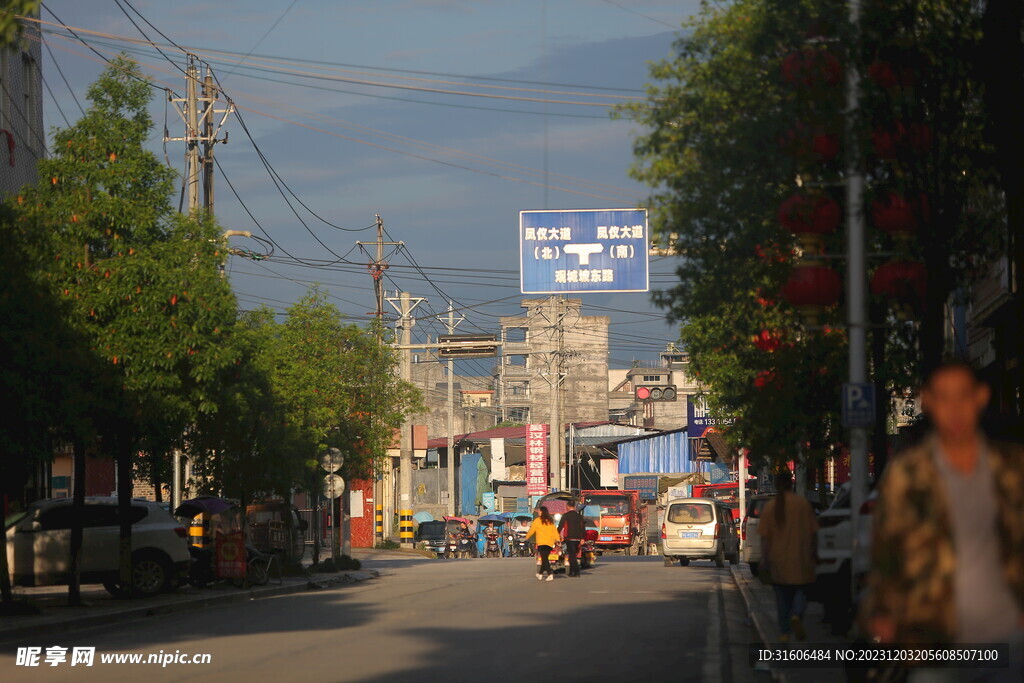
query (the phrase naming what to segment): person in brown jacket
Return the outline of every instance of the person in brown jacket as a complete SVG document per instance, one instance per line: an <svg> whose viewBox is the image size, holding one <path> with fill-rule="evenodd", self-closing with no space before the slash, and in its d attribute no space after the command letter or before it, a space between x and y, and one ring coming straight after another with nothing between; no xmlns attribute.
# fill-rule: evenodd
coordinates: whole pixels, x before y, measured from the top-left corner
<svg viewBox="0 0 1024 683"><path fill-rule="evenodd" d="M760 518L759 533L762 539L762 569L770 574L776 597L779 628L782 642L788 641L792 631L800 641L806 637L802 618L807 605L807 588L815 580L815 543L818 526L812 507L806 498L793 493L792 474L787 470L775 475L777 495L765 505Z"/></svg>

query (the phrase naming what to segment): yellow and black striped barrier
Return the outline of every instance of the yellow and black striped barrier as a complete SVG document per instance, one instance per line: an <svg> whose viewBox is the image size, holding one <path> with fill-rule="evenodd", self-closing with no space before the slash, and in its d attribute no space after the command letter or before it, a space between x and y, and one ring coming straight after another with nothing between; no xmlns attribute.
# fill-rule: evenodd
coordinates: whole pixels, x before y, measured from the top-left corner
<svg viewBox="0 0 1024 683"><path fill-rule="evenodd" d="M193 546L199 548L205 548L211 544L209 520L209 514L203 513L192 519L189 529L189 543Z"/></svg>
<svg viewBox="0 0 1024 683"><path fill-rule="evenodd" d="M413 510L401 510L399 526L400 532L400 540L403 545L412 544L414 539L413 522Z"/></svg>
<svg viewBox="0 0 1024 683"><path fill-rule="evenodd" d="M378 542L382 542L384 537L384 524L383 505L380 504L376 505L375 528L375 535Z"/></svg>

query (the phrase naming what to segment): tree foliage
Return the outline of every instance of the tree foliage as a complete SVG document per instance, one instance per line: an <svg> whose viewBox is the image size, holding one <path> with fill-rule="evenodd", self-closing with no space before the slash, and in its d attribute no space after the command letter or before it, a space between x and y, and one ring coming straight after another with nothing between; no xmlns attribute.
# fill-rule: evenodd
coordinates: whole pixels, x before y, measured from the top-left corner
<svg viewBox="0 0 1024 683"><path fill-rule="evenodd" d="M867 3L861 36L845 23L846 4L832 0L738 0L728 3L705 3L677 41L675 57L653 65L646 100L630 108L645 129L636 141L633 176L651 187L650 208L654 235L679 253L679 284L655 298L680 325L681 336L715 412L738 419L730 438L759 456L778 462L792 459L800 447L816 451L841 442L837 413L846 360L845 312L841 305L822 312L811 325L781 299L780 291L803 254L794 236L780 228L779 205L798 189L818 191L843 200L844 156L852 154L867 175L869 190L864 210L870 221L870 202L886 191L929 195L931 210L911 245L896 243L879 230L870 230L869 252L925 262L929 272L928 299L910 323L891 312L878 322L885 325L887 357L875 369L892 389L910 386L920 364L934 364L943 350L942 319L944 302L971 276L971 265L989 250L1000 203L993 198L978 86L968 60L979 37L977 8L942 1ZM826 50L835 55L840 74L854 62L864 74L879 60L892 59L913 69L913 89L884 87L866 78L860 115L848 140L843 135L844 90L842 77L792 84L780 77L784 58L805 49ZM875 129L912 125L928 126L935 144L908 151L905 140L893 160L877 152ZM844 274L843 228L825 241L817 258ZM835 155L809 154L803 136L821 132L842 149Z"/></svg>

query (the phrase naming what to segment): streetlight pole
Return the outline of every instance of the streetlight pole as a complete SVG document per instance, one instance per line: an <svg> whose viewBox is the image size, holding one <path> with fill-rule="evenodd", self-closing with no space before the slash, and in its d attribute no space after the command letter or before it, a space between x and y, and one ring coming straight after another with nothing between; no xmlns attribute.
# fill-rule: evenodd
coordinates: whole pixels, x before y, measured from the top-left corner
<svg viewBox="0 0 1024 683"><path fill-rule="evenodd" d="M864 175L861 164L859 127L860 81L856 48L860 41L861 0L849 0L848 10L849 28L852 42L847 65L846 130L847 163L846 198L847 208L847 322L849 345L849 383L864 384L867 380L867 325L866 286L867 272L864 217L863 213ZM867 429L854 426L849 433L850 462L851 576L850 594L856 594L856 578L853 571L855 559L860 551L859 534L859 513L865 497L868 465L868 446Z"/></svg>

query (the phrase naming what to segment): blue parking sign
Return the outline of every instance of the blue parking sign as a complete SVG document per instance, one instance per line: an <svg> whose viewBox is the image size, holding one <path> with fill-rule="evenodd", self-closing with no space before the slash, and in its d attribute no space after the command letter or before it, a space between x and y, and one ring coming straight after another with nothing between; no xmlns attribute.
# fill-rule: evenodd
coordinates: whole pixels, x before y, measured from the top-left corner
<svg viewBox="0 0 1024 683"><path fill-rule="evenodd" d="M875 422L875 393L873 384L863 383L844 383L842 387L842 417L843 425L847 428L867 428L873 426Z"/></svg>
<svg viewBox="0 0 1024 683"><path fill-rule="evenodd" d="M645 292L649 290L649 243L646 209L605 209L598 210L521 211L519 232L521 269L521 293L526 294L625 292Z"/></svg>

